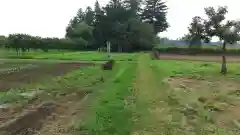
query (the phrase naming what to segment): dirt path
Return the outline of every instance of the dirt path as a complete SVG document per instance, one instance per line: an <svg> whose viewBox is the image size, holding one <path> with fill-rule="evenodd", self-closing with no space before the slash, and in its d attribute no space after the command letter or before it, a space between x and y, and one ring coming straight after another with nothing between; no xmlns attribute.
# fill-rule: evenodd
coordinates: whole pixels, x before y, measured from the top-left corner
<svg viewBox="0 0 240 135"><path fill-rule="evenodd" d="M50 65L45 65L38 67L30 69L24 69L18 72L15 72L7 74L0 76L0 91L7 91L11 88L15 88L21 86L22 84L26 84L35 82L46 77L59 76L60 76L70 71L78 68L82 66L85 66L94 65L90 63L58 63L60 64Z"/></svg>
<svg viewBox="0 0 240 135"><path fill-rule="evenodd" d="M222 58L221 60L221 56L196 56L186 55L182 55L166 54L160 54L160 60L183 60L198 61L213 62L221 62ZM240 56L227 56L227 62L240 62Z"/></svg>

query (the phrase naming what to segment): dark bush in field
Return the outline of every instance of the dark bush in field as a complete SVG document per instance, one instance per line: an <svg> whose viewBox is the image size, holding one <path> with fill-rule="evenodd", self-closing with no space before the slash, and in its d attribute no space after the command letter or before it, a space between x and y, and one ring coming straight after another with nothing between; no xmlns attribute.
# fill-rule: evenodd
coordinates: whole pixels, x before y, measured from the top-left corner
<svg viewBox="0 0 240 135"><path fill-rule="evenodd" d="M112 70L113 66L114 66L115 62L114 60L110 60L108 61L102 65L102 69L105 70Z"/></svg>
<svg viewBox="0 0 240 135"><path fill-rule="evenodd" d="M162 54L166 53L171 54L175 54L192 55L222 55L223 53L224 52L220 49L206 48L183 48L173 47L169 47L167 48L159 48L155 49L158 50L156 51ZM225 54L230 55L240 55L240 49L228 49L225 53Z"/></svg>

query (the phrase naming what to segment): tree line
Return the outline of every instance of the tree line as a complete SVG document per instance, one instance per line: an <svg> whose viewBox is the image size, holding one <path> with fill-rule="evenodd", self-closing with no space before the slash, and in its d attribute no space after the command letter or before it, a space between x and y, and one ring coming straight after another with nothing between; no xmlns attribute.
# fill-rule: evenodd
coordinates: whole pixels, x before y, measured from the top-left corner
<svg viewBox="0 0 240 135"><path fill-rule="evenodd" d="M105 6L101 6L98 1L96 1L93 9L89 6L84 11L81 7L74 17L70 21L66 29L66 33L65 38L45 38L33 36L26 34L11 34L7 37L0 37L0 46L3 45L7 48L15 49L17 51L27 51L31 49L40 49L44 51L48 51L50 49L55 49L62 50L60 49L77 50L95 50L99 48L105 48L107 43L111 43L111 51L126 52L136 51L141 50L148 50L152 49L157 41L158 41L157 34L166 30L169 26L166 18L167 8L166 3L160 0L112 0Z"/></svg>

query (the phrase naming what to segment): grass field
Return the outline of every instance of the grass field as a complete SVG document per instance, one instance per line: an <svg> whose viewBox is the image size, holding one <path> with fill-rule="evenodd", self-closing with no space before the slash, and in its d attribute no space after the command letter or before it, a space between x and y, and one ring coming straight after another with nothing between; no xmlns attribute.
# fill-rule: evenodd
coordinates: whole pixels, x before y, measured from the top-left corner
<svg viewBox="0 0 240 135"><path fill-rule="evenodd" d="M10 133L14 134L59 135L142 135L209 135L223 134L224 135L234 135L239 134L240 124L240 64L233 62L228 64L229 73L223 77L219 72L220 64L216 62L208 62L199 60L194 61L188 57L188 61L182 61L182 59L174 60L174 57L170 60L163 59L157 60L151 60L149 53L117 54L112 54L112 58L116 60L116 64L112 70L101 70L101 65L98 61L102 61L107 59L107 54L94 52L79 52L51 53L28 54L34 59L27 60L9 59L2 59L0 69L1 74L0 79L0 134L6 135ZM48 110L43 112L42 107ZM28 120L34 118L33 122ZM66 61L56 61L58 60L68 60ZM26 111L31 114L25 114Z"/></svg>
<svg viewBox="0 0 240 135"><path fill-rule="evenodd" d="M22 55L17 55L17 53L13 51L3 50L1 51L0 52L0 58L20 59L41 59L60 60L69 60L88 61L104 61L109 60L108 56L106 53L102 52L86 51L88 52L70 52L62 51L64 52L55 51L45 52L37 51L33 51L22 53L20 54ZM135 58L136 53L130 53L132 54L124 53L111 53L111 57L118 61L131 60L135 60L136 56Z"/></svg>

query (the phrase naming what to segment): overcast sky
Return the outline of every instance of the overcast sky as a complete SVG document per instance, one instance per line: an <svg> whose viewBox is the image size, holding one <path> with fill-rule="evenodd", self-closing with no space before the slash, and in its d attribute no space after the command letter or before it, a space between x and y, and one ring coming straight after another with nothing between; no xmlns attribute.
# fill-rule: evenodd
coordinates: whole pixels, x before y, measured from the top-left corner
<svg viewBox="0 0 240 135"><path fill-rule="evenodd" d="M30 34L35 36L50 37L64 37L65 33L65 29L68 24L70 19L75 15L77 11L80 7L85 8L89 5L93 6L96 0L1 0L0 7L0 35L7 35L11 33L25 33ZM165 36L174 39L180 37L185 33L187 33L187 28L193 16L199 15L200 16L204 16L204 7L211 6L228 6L229 10L229 14L227 15L227 19L240 19L240 10L238 0L174 0L166 0L169 8L167 17L169 22L171 26L166 32L160 34L160 36ZM106 4L109 0L99 0L99 4Z"/></svg>

